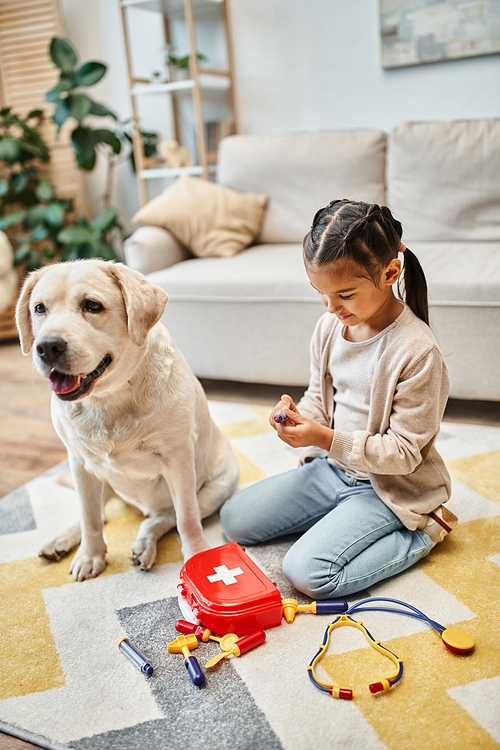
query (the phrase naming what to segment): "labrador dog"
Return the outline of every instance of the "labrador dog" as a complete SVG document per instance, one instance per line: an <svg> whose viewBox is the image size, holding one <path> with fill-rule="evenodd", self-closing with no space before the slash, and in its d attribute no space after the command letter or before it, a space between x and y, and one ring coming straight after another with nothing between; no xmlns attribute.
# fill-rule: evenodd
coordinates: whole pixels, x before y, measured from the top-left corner
<svg viewBox="0 0 500 750"><path fill-rule="evenodd" d="M84 260L49 265L31 273L26 279L17 304L16 317L23 354L33 353L35 368L49 381L52 392L51 410L54 427L67 448L71 470L81 509L81 521L44 547L39 555L56 560L80 544L71 566L73 577L79 581L98 576L105 568L106 545L103 534L105 500L113 493L140 509L147 518L141 523L133 551L134 562L146 571L155 563L157 541L176 525L180 537L184 560L208 548L200 520L215 512L235 491L239 478L239 466L228 441L212 421L203 389L160 320L168 298L164 290L146 280L144 276L120 263L97 260Z"/></svg>

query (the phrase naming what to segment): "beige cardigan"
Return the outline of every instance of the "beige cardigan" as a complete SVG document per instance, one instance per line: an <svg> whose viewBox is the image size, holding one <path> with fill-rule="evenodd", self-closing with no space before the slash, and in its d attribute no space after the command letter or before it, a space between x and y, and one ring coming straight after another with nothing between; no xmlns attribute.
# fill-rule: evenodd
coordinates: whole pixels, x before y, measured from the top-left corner
<svg viewBox="0 0 500 750"><path fill-rule="evenodd" d="M306 449L302 461L321 455L337 460L352 468L368 472L371 483L378 495L409 529L424 528L428 514L450 498L451 481L444 462L434 446L449 393L449 378L444 360L430 328L405 305L404 310L386 333L386 346L377 364L372 384L367 431L336 432L329 453L315 448ZM333 429L334 391L329 366L332 347L344 327L333 314L326 313L318 321L311 342L311 371L309 387L297 406L301 414Z"/></svg>

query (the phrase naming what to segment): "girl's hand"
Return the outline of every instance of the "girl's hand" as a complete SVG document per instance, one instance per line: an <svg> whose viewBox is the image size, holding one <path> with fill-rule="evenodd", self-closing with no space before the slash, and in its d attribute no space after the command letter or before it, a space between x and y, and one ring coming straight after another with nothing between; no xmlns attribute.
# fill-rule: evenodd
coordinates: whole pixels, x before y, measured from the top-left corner
<svg viewBox="0 0 500 750"><path fill-rule="evenodd" d="M329 452L334 436L334 430L324 426L313 420L304 417L296 410L289 409L286 407L282 410L287 416L287 420L279 425L275 423L278 435L283 441L292 447L307 447L313 445L325 450Z"/></svg>
<svg viewBox="0 0 500 750"><path fill-rule="evenodd" d="M275 429L277 429L278 425L273 419L278 415L284 412L286 408L298 414L297 408L291 397L284 393L281 398L281 399L276 405L273 409L269 417L270 425Z"/></svg>

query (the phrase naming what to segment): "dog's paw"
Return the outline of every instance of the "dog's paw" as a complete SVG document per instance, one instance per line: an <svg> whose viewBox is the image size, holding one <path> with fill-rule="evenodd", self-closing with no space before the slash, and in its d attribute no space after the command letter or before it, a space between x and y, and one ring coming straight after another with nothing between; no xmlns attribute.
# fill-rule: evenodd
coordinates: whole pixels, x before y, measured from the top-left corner
<svg viewBox="0 0 500 750"><path fill-rule="evenodd" d="M102 573L106 567L105 554L99 554L89 555L79 550L76 554L71 564L70 571L76 581L80 582L88 579L96 577Z"/></svg>
<svg viewBox="0 0 500 750"><path fill-rule="evenodd" d="M135 543L132 551L133 557L134 565L139 566L143 570L150 570L153 566L156 560L157 550L157 544L155 540L144 538L138 538Z"/></svg>
<svg viewBox="0 0 500 750"><path fill-rule="evenodd" d="M62 534L54 539L43 547L39 552L39 556L54 561L58 561L67 554L81 542L81 536L80 527L79 524L72 527Z"/></svg>

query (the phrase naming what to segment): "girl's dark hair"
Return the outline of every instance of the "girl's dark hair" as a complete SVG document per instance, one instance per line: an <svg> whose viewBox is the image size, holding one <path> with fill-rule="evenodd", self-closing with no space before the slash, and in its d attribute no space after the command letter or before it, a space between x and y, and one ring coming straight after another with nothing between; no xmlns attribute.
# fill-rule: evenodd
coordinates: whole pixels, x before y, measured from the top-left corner
<svg viewBox="0 0 500 750"><path fill-rule="evenodd" d="M393 217L389 207L344 199L333 201L327 206L316 213L310 230L303 240L304 259L306 264L320 265L341 261L352 261L360 268L365 270L369 277L376 283L381 269L385 268L390 261L398 256L402 234L402 224ZM427 285L423 270L415 254L406 247L404 254L403 274L398 281L398 292L415 314L429 325L428 308Z"/></svg>

